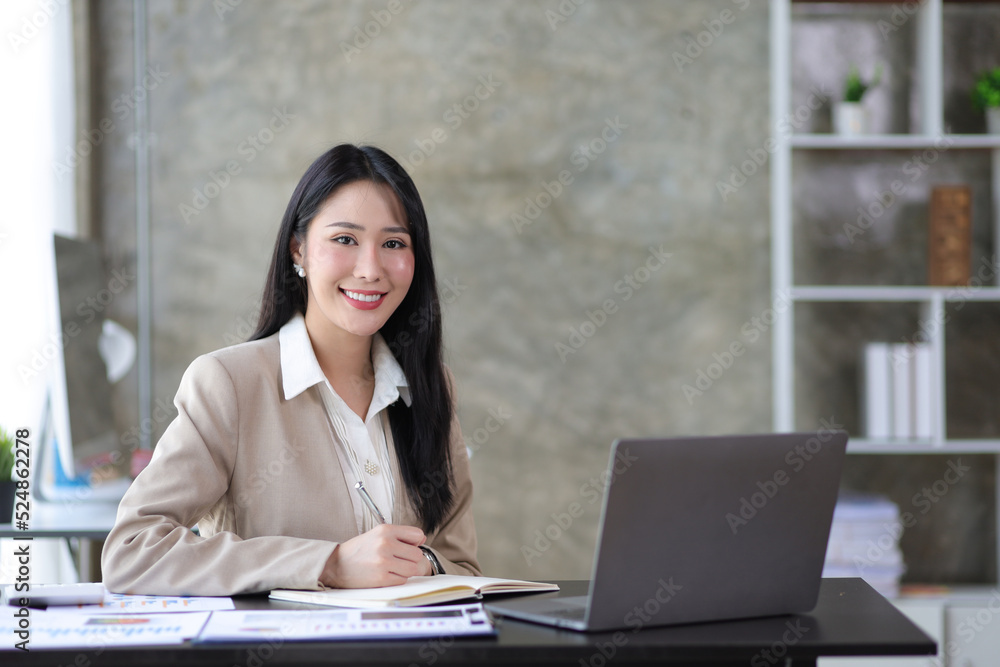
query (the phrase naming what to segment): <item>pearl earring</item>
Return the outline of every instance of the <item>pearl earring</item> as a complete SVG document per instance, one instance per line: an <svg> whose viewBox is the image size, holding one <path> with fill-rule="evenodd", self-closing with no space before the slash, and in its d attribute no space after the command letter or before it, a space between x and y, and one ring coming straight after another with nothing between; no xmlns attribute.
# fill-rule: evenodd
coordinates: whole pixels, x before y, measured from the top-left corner
<svg viewBox="0 0 1000 667"><path fill-rule="evenodd" d="M296 273L300 278L304 278L305 276L305 271L304 267L298 264L293 264L294 269Z"/></svg>

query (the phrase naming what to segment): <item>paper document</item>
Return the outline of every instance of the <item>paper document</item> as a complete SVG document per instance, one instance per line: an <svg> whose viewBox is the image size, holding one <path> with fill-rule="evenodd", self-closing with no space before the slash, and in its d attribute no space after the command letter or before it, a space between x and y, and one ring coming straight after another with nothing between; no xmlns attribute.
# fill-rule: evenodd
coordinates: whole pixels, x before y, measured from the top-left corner
<svg viewBox="0 0 1000 667"><path fill-rule="evenodd" d="M343 610L298 610L284 611L262 610L213 612L210 619L195 641L204 643L219 642L256 642L264 640L287 641L317 641L494 635L496 631L482 605L483 604L455 605L416 609Z"/></svg>
<svg viewBox="0 0 1000 667"><path fill-rule="evenodd" d="M140 614L231 610L236 607L230 597L191 597L130 595L106 593L104 603L56 608L49 611L69 611L87 613L97 613L120 614L133 613Z"/></svg>
<svg viewBox="0 0 1000 667"><path fill-rule="evenodd" d="M236 607L229 597L194 597L115 594L107 591L101 583L86 583L82 584L32 584L28 590L17 592L14 585L5 587L5 596L8 606L27 606L54 611L89 613L153 613L231 610Z"/></svg>
<svg viewBox="0 0 1000 667"><path fill-rule="evenodd" d="M50 611L30 610L29 625L26 648L30 651L40 649L67 648L93 649L101 647L177 645L198 635L211 612L168 614L127 614L123 615L67 613L63 611ZM0 651L17 650L17 644L26 640L17 634L19 620L11 614L0 615Z"/></svg>
<svg viewBox="0 0 1000 667"><path fill-rule="evenodd" d="M7 586L4 592L8 605L16 607L25 606L55 611L80 612L90 614L150 614L183 611L212 611L236 608L231 598L213 597L186 597L167 595L123 595L119 593L109 593L100 582L83 584L32 584L28 590L18 592L13 585Z"/></svg>

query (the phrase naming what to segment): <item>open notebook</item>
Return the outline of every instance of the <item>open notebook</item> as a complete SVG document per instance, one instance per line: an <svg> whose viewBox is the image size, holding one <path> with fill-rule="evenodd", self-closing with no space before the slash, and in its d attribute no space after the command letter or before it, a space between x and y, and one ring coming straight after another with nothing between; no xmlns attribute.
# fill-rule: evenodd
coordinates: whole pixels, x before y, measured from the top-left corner
<svg viewBox="0 0 1000 667"><path fill-rule="evenodd" d="M435 604L473 598L478 599L487 594L557 591L559 587L554 584L508 579L453 575L413 576L406 583L396 586L356 589L332 589L317 591L278 589L271 591L270 599L323 605L355 608L410 607Z"/></svg>

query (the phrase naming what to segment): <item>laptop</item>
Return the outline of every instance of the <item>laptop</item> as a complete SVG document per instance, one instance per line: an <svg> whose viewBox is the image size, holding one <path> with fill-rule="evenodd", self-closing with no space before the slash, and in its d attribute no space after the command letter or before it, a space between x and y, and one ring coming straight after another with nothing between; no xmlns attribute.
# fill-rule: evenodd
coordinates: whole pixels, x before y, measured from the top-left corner
<svg viewBox="0 0 1000 667"><path fill-rule="evenodd" d="M499 615L581 631L599 631L799 613L811 610L817 601L828 540L848 438L846 432L825 429L817 432L657 439L619 439L612 446L590 586L587 596L513 598L487 603L487 609Z"/></svg>

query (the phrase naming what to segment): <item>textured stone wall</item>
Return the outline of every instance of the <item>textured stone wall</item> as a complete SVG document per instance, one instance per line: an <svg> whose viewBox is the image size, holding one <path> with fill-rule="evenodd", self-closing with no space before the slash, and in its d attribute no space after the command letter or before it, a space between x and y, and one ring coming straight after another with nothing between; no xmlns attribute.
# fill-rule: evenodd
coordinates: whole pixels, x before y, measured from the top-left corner
<svg viewBox="0 0 1000 667"><path fill-rule="evenodd" d="M301 0L150 0L148 61L153 148L153 395L162 415L151 427L154 442L169 421L171 400L183 371L196 355L244 339L250 331L280 215L299 176L316 155L339 141L375 143L402 159L415 179L428 211L444 307L448 362L458 378L461 425L471 448L482 564L491 575L537 578L589 577L600 506L592 492L615 437L765 431L770 428L770 330L758 319L769 309L769 178L766 164L732 192L717 187L769 137L768 12L767 2L632 0L363 1ZM99 151L97 218L109 267L134 267L134 194L129 136L132 88L131 2L100 0L95 21L98 95L93 117L122 118ZM683 392L736 341L746 350L700 394ZM134 376L115 389L120 431L137 433ZM134 293L114 302L112 315L134 329ZM563 530L555 520L575 503L584 511Z"/></svg>
<svg viewBox="0 0 1000 667"><path fill-rule="evenodd" d="M531 2L403 1L397 14L386 0L359 2L244 0L240 3L150 0L148 64L162 79L150 93L153 132L153 294L154 398L170 402L183 370L195 355L246 337L281 214L296 180L315 156L338 141L373 142L405 160L427 205L444 301L448 360L459 382L460 421L472 448L482 563L490 573L528 577L588 577L600 508L580 489L605 468L611 441L620 436L767 430L770 422L769 339L764 334L710 390L689 402L681 389L736 338L744 322L768 307L768 176L764 169L724 203L714 184L766 138L768 118L767 9L764 3L704 2ZM111 264L134 262L131 162L125 130L104 144L101 228ZM104 109L132 87L130 2L98 2ZM521 551L574 501L586 510L539 558L526 557ZM690 60L675 59L708 25L722 32ZM123 431L135 428L134 389L118 389ZM217 192L211 174L227 171L239 171ZM135 307L122 298L116 314L128 324ZM154 440L168 421L155 424Z"/></svg>

